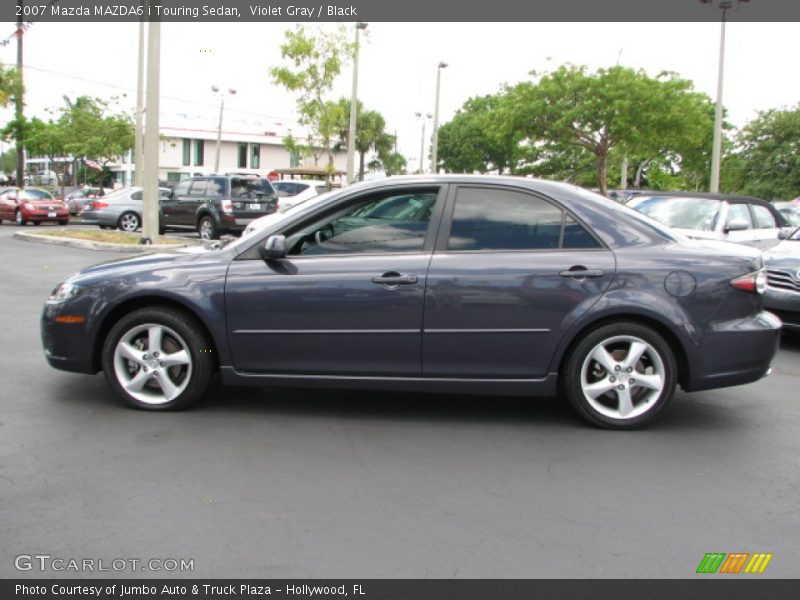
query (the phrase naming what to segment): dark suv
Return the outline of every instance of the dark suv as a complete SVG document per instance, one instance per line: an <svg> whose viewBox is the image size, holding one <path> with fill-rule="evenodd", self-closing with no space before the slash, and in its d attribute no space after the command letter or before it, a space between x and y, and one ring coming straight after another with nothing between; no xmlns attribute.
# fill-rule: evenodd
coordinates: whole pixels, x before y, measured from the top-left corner
<svg viewBox="0 0 800 600"><path fill-rule="evenodd" d="M180 182L174 189L169 198L161 201L161 228L196 229L202 239L218 239L222 233L240 233L252 220L276 211L277 195L268 180L255 176L229 176L198 176Z"/></svg>

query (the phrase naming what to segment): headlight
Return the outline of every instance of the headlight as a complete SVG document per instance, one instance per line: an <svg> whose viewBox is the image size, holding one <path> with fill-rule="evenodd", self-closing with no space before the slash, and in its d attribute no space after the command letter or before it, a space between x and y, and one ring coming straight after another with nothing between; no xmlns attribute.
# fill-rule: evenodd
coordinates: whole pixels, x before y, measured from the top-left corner
<svg viewBox="0 0 800 600"><path fill-rule="evenodd" d="M758 271L758 273L756 276L756 289L757 293L762 294L766 291L767 285L767 275L766 270L763 268Z"/></svg>
<svg viewBox="0 0 800 600"><path fill-rule="evenodd" d="M83 289L79 286L68 281L64 281L55 288L48 299L48 302L53 303L62 302L74 297Z"/></svg>

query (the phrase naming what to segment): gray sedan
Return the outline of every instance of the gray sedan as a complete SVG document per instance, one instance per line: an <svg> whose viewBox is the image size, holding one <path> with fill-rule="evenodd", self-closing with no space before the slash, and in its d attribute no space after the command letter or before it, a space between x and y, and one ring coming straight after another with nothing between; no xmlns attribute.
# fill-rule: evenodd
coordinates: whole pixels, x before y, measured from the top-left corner
<svg viewBox="0 0 800 600"><path fill-rule="evenodd" d="M136 186L117 191L93 201L79 214L82 223L96 224L103 228L118 228L124 231L132 232L137 230L142 224L142 199L143 195L141 187ZM168 198L171 192L170 188L159 188L160 200Z"/></svg>

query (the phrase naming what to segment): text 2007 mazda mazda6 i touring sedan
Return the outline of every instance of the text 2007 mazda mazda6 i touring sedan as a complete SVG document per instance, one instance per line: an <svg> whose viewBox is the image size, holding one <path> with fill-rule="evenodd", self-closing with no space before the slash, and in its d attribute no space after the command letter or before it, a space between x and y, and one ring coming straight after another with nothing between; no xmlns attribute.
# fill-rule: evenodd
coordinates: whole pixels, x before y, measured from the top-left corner
<svg viewBox="0 0 800 600"><path fill-rule="evenodd" d="M47 301L41 321L46 358L55 368L86 373L102 370L115 391L134 407L159 410L185 408L203 395L216 371L223 383L539 396L562 393L585 419L604 428L632 428L650 422L670 400L678 384L687 392L748 383L767 375L778 344L781 320L762 309L761 295L766 279L759 257L747 248L719 242L716 249L680 238L644 216L597 195L566 184L527 179L457 176L390 179L348 187L305 209L301 206L229 245L118 260L82 270L61 283Z"/></svg>

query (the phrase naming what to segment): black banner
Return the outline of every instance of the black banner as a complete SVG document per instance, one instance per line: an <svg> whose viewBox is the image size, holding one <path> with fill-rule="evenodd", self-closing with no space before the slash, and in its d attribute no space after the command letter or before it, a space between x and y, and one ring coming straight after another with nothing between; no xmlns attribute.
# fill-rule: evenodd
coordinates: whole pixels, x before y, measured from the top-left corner
<svg viewBox="0 0 800 600"><path fill-rule="evenodd" d="M576 600L662 599L705 600L716 598L758 600L797 598L800 594L800 580L767 580L737 577L687 580L372 580L130 580L0 580L0 595L2 599L71 600L92 598L102 600L215 600L300 599L401 600L470 600L474 599L541 600L545 599Z"/></svg>
<svg viewBox="0 0 800 600"><path fill-rule="evenodd" d="M58 22L115 22L144 20L218 22L307 22L367 21L380 22L488 22L521 21L544 22L618 22L661 21L665 22L718 21L721 15L720 0L571 0L564 2L548 0L337 0L3 0L0 4L0 21L15 21L20 18L27 22L45 21ZM800 2L792 0L730 0L726 20L771 22L800 21Z"/></svg>

